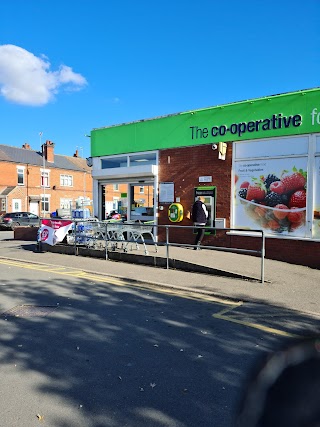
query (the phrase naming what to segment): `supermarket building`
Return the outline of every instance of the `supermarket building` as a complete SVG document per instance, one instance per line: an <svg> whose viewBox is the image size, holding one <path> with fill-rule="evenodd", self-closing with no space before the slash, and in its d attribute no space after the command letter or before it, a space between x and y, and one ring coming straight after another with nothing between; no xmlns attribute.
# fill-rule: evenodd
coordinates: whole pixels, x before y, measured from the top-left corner
<svg viewBox="0 0 320 427"><path fill-rule="evenodd" d="M94 212L100 219L104 219L107 211L113 208L126 215L129 220L153 221L158 225L192 226L191 207L197 195L203 195L210 213L207 226L243 229L243 232L218 232L206 235L203 245L259 249L262 241L250 230L263 229L266 237L266 257L316 268L320 268L320 88L314 88L164 116L91 130L91 148ZM170 229L170 242L194 244L193 229L179 228ZM165 240L164 229L159 227L157 237L160 242Z"/></svg>

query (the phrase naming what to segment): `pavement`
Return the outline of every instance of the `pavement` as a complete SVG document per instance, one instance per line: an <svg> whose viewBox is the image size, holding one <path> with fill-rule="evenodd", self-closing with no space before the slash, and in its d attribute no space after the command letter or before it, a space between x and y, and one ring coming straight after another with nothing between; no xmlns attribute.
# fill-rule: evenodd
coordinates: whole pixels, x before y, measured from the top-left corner
<svg viewBox="0 0 320 427"><path fill-rule="evenodd" d="M119 261L91 256L71 255L46 251L37 252L35 242L15 240L11 238L4 239L0 237L0 258L62 266L108 276L127 279L137 282L153 283L167 288L190 292L200 293L232 300L250 301L282 307L305 313L320 319L320 270L273 260L265 259L264 272L264 283L261 283L261 258L256 256L205 249L195 251L190 248L180 247L170 247L169 255L171 259L183 261L185 265L206 266L209 272L205 274L177 269L144 265L144 260L147 256L155 259L166 258L166 248L159 246L157 254L152 246L149 251L149 255L145 255L141 248L135 252L137 263Z"/></svg>

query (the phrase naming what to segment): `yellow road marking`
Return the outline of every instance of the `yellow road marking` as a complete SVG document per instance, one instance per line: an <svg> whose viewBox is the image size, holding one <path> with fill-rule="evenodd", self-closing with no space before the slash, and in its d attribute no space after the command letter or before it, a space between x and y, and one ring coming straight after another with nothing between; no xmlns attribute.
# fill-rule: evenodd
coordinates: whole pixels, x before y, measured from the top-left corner
<svg viewBox="0 0 320 427"><path fill-rule="evenodd" d="M229 307L223 310L222 310L218 313L212 315L214 318L246 326L252 328L260 330L264 332L270 333L276 335L293 338L301 338L303 337L295 334L294 334L281 330L274 328L269 327L264 325L243 320L238 319L230 316L224 315L237 307ZM243 304L239 304L238 307L240 306ZM245 317L245 314L241 315ZM240 312L239 315L241 316Z"/></svg>
<svg viewBox="0 0 320 427"><path fill-rule="evenodd" d="M212 315L214 318L242 325L276 335L288 337L301 338L303 337L291 333L259 324L238 319L225 314L243 305L243 301L233 302L222 298L180 289L175 289L155 284L142 283L140 284L128 280L106 276L65 267L59 267L47 265L43 265L28 263L21 261L17 261L5 259L0 259L0 264L9 265L27 269L36 270L43 272L49 272L61 275L88 279L96 282L100 282L123 287L131 287L143 290L147 290L158 293L180 297L193 300L202 301L209 303L228 306L218 313ZM266 317L269 315L253 315L253 317ZM246 315L238 314L242 316Z"/></svg>
<svg viewBox="0 0 320 427"><path fill-rule="evenodd" d="M23 261L3 259L0 258L0 264L9 265L27 269L36 270L43 272L52 273L67 276L83 278L97 282L106 283L113 285L125 287L131 287L143 290L148 290L153 292L182 297L186 299L205 301L204 302L230 306L238 306L238 302L234 302L221 298L186 290L170 288L155 284L141 283L137 283L132 281L119 278L115 278L111 276L104 276L97 274L74 269L66 267L58 267L49 265L45 266L37 264L27 263Z"/></svg>

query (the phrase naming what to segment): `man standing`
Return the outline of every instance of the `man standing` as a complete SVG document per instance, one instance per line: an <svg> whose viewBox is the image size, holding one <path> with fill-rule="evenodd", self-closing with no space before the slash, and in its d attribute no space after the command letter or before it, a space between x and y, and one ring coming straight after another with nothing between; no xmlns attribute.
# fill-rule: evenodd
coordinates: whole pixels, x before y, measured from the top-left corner
<svg viewBox="0 0 320 427"><path fill-rule="evenodd" d="M197 196L195 203L193 204L192 211L192 219L197 232L194 250L199 250L200 248L201 243L205 233L205 229L203 228L196 228L199 227L204 227L207 221L208 216L208 212L205 204L204 203L204 198L201 196Z"/></svg>

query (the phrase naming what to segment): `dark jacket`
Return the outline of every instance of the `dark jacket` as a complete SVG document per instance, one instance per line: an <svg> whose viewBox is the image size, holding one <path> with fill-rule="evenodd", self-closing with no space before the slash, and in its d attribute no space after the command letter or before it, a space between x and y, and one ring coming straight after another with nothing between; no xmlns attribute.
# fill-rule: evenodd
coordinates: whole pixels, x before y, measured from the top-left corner
<svg viewBox="0 0 320 427"><path fill-rule="evenodd" d="M192 219L194 223L206 224L207 218L205 210L203 208L203 203L200 199L193 204L192 211Z"/></svg>

